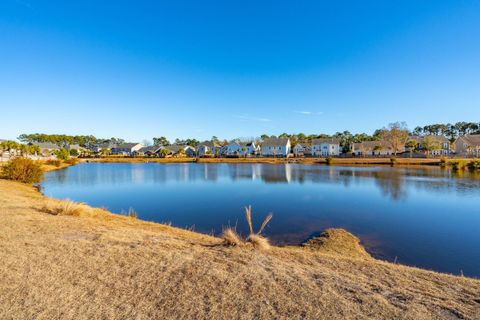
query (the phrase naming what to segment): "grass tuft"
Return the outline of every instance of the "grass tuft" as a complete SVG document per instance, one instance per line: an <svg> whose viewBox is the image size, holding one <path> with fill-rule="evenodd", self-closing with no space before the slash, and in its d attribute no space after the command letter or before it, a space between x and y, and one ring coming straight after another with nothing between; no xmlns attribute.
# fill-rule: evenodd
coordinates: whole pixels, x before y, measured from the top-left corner
<svg viewBox="0 0 480 320"><path fill-rule="evenodd" d="M84 204L75 202L71 200L67 199L62 201L56 201L52 199L48 199L40 210L43 212L48 213L54 215L79 216L88 209Z"/></svg>
<svg viewBox="0 0 480 320"><path fill-rule="evenodd" d="M248 242L252 244L254 248L260 250L265 251L270 249L271 247L269 241L266 237L261 236L258 234L251 234L247 239Z"/></svg>
<svg viewBox="0 0 480 320"><path fill-rule="evenodd" d="M224 228L221 238L224 240L224 244L228 246L240 246L244 245L244 241L241 238L233 228L227 228L225 230Z"/></svg>

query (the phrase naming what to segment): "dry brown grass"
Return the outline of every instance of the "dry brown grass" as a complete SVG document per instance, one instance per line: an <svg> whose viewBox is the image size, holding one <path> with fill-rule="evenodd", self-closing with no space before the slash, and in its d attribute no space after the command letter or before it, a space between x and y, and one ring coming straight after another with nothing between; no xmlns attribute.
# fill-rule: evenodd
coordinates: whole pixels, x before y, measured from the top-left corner
<svg viewBox="0 0 480 320"><path fill-rule="evenodd" d="M0 179L0 319L455 319L480 319L480 280L443 274L351 255L352 251L332 250L335 241L339 240L348 248L345 237L330 236L323 247L271 247L269 251L249 250L235 250L221 245L222 239L109 213L99 208L83 212L80 216L52 215L41 211L45 198L32 187Z"/></svg>
<svg viewBox="0 0 480 320"><path fill-rule="evenodd" d="M92 208L82 203L78 203L68 199L61 201L56 200L52 199L47 199L43 205L40 210L47 213L54 215L78 216L79 216L83 213L88 213Z"/></svg>
<svg viewBox="0 0 480 320"><path fill-rule="evenodd" d="M221 237L224 241L224 244L228 246L243 246L244 242L241 238L233 228L225 228L222 233Z"/></svg>

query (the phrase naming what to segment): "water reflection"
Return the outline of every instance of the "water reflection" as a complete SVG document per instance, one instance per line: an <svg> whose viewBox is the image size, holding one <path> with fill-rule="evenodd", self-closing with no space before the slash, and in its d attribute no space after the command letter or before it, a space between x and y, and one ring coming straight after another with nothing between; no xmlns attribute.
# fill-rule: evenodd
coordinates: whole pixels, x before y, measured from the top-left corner
<svg viewBox="0 0 480 320"><path fill-rule="evenodd" d="M137 164L119 163L117 164L82 164L77 166L75 170L68 173L67 181L67 170L60 170L46 178L58 184L88 185L92 186L105 183L113 185L128 184L164 184L174 182L214 182L227 179L233 181L250 180L263 182L267 184L288 184L323 183L340 184L347 188L353 184L363 183L367 180L373 180L377 188L386 196L398 201L407 199L410 188L428 190L434 192L455 192L459 194L471 192L480 188L480 176L479 172L462 171L456 172L434 167L409 168L371 167L344 167L322 166L309 166L294 164L275 165L261 164L145 164ZM110 167L105 171L106 165Z"/></svg>

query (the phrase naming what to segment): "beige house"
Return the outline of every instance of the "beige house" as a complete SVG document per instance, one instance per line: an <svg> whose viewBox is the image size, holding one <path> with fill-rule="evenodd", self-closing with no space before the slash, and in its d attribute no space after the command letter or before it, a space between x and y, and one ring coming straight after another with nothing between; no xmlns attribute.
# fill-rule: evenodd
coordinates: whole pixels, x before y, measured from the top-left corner
<svg viewBox="0 0 480 320"><path fill-rule="evenodd" d="M356 143L352 144L352 153L357 156L390 156L395 154L395 150L388 141L365 141L360 143ZM397 154L405 152L405 146L399 148L401 150L397 150Z"/></svg>
<svg viewBox="0 0 480 320"><path fill-rule="evenodd" d="M455 153L459 155L466 156L472 156L479 157L480 155L480 134L476 134L478 135L466 135L458 137L454 144L455 146Z"/></svg>
<svg viewBox="0 0 480 320"><path fill-rule="evenodd" d="M413 136L409 137L409 141L417 141L417 150L428 153L428 154L436 156L446 155L450 154L450 143L448 139L444 136L434 135L429 135L425 136ZM438 143L438 147L433 150L425 151L425 145L433 142ZM409 151L411 150L406 150Z"/></svg>

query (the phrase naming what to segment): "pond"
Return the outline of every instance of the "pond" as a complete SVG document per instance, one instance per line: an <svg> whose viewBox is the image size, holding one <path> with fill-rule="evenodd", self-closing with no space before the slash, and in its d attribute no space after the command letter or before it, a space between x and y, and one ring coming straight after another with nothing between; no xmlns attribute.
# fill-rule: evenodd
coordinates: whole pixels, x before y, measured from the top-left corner
<svg viewBox="0 0 480 320"><path fill-rule="evenodd" d="M47 196L84 202L96 207L107 207L111 212L121 213L133 208L141 219L165 223L206 233L220 234L224 226L236 226L238 232L246 236L248 229L244 216L244 206L252 205L254 222L257 227L268 213L273 212L273 218L265 231L266 236L277 245L298 244L330 227L342 227L358 236L369 252L377 258L449 273L480 277L480 175L466 171L458 173L437 167L353 167L289 164L278 165L264 164L210 164L188 163L167 164L149 163L84 163L72 167L47 173L41 190Z"/></svg>

